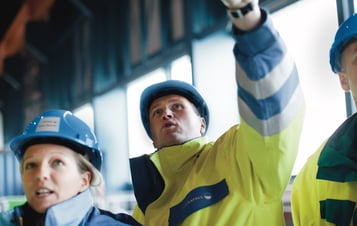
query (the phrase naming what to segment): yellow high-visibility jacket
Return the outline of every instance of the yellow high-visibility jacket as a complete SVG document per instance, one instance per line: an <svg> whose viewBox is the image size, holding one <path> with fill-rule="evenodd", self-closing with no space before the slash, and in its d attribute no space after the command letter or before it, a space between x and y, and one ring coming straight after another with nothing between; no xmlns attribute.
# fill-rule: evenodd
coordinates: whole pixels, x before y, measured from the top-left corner
<svg viewBox="0 0 357 226"><path fill-rule="evenodd" d="M131 159L131 170L134 190L138 205L134 211L133 217L146 226L186 225L195 226L258 226L262 225L275 226L284 225L282 197L289 180L296 156L303 122L304 110L304 100L300 85L297 71L293 60L288 55L285 47L279 35L273 28L268 15L264 11L264 20L262 25L254 31L242 34L235 30L234 36L236 43L234 50L235 57L239 65L237 75L239 112L240 116L240 124L233 126L214 142L210 142L207 137L202 137L192 140L180 145L162 148L151 154Z"/></svg>

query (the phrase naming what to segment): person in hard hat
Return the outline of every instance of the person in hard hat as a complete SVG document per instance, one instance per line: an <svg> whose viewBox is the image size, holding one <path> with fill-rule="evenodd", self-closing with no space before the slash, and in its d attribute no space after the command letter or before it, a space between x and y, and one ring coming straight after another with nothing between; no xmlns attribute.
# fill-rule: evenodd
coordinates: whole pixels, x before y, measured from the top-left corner
<svg viewBox="0 0 357 226"><path fill-rule="evenodd" d="M317 151L310 156L296 177L292 185L291 204L293 221L295 226L318 225L356 225L357 214L356 210L357 194L357 115L353 114L345 120L327 140L319 147ZM334 41L330 49L330 65L333 72L339 75L340 85L345 92L351 92L355 104L357 104L357 13L351 16L340 25L335 35Z"/></svg>
<svg viewBox="0 0 357 226"><path fill-rule="evenodd" d="M0 214L0 225L12 226L32 226L43 225L47 226L64 225L68 226L89 225L140 225L129 215L120 213L114 214L94 206L90 190L90 186L100 186L102 178L100 171L103 159L95 134L90 129L84 122L70 112L63 110L50 110L38 115L27 127L22 134L15 137L10 141L10 148L20 163L20 169L23 188L26 199L26 203Z"/></svg>
<svg viewBox="0 0 357 226"><path fill-rule="evenodd" d="M305 104L295 63L288 54L287 49L277 31L273 28L271 19L267 12L259 7L258 1L226 0L224 2L233 23L233 35L236 41L234 52L237 63L237 76L240 125L234 125L212 143L206 135L210 122L209 107L199 90L192 85L178 80L170 80L150 85L143 91L140 101L141 119L147 134L152 140L156 151L148 155L139 156L130 159L131 175L137 204L133 213L134 218L146 226L187 225L236 225L248 226L265 225L274 226L285 225L282 198L290 177L297 153L304 118ZM217 87L217 95L222 87Z"/></svg>

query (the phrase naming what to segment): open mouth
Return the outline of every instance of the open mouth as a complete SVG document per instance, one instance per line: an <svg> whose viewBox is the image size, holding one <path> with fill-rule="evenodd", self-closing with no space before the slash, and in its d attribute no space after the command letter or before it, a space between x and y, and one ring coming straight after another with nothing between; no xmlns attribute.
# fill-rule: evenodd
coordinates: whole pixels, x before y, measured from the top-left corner
<svg viewBox="0 0 357 226"><path fill-rule="evenodd" d="M165 123L164 126L166 128L173 126L175 125L172 123Z"/></svg>
<svg viewBox="0 0 357 226"><path fill-rule="evenodd" d="M48 189L42 188L44 189L40 189L36 191L36 195L39 196L44 196L49 195L53 193L53 191Z"/></svg>

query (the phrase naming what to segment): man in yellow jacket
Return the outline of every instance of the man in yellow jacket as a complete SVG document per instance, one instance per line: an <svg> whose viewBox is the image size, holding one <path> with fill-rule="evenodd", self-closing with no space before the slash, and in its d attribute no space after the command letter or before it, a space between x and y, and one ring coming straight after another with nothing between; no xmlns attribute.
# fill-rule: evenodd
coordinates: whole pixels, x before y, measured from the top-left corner
<svg viewBox="0 0 357 226"><path fill-rule="evenodd" d="M355 114L346 119L340 126L330 137L307 161L299 174L294 181L292 188L292 213L295 226L326 225L357 225L357 214L356 210L357 196L357 115ZM351 91L355 105L357 101L357 15L355 14L350 17L339 27L330 50L330 64L333 72L339 75L340 83L343 90L347 92Z"/></svg>
<svg viewBox="0 0 357 226"><path fill-rule="evenodd" d="M242 0L226 0L225 4L234 26L233 33L236 43L233 51L237 62L238 99L240 118L240 125L234 125L212 143L205 135L209 125L209 112L207 104L196 88L189 84L175 80L170 80L150 86L141 94L141 117L145 130L157 149L154 153L131 159L131 169L134 191L138 204L132 216L146 226L184 225L225 226L256 226L265 225L274 226L285 225L283 213L282 197L290 177L297 153L304 112L304 100L300 85L296 67L278 33L274 28L267 12L259 8L257 1L250 2ZM225 87L217 87L216 93Z"/></svg>

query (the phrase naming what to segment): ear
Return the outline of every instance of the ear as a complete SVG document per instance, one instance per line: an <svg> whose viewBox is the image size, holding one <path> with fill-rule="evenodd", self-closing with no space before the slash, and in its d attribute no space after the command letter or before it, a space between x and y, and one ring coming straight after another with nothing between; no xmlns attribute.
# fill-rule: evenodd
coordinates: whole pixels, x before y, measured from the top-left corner
<svg viewBox="0 0 357 226"><path fill-rule="evenodd" d="M339 75L340 84L342 89L347 92L350 91L349 80L347 75L345 74L347 73L341 72L337 75Z"/></svg>
<svg viewBox="0 0 357 226"><path fill-rule="evenodd" d="M158 148L155 143L155 141L152 142L154 143L152 143L154 148Z"/></svg>
<svg viewBox="0 0 357 226"><path fill-rule="evenodd" d="M84 191L85 190L90 186L91 178L91 172L89 171L87 171L81 174L82 183L80 187L80 192Z"/></svg>
<svg viewBox="0 0 357 226"><path fill-rule="evenodd" d="M200 131L201 135L205 134L206 130L206 123L204 118L202 116L201 119L201 126Z"/></svg>

